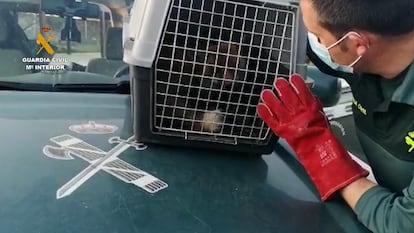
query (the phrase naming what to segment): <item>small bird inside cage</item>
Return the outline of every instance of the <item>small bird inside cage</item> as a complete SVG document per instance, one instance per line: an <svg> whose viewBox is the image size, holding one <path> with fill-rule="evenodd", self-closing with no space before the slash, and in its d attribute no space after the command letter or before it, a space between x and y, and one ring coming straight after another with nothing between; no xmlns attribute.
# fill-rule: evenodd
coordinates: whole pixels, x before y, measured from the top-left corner
<svg viewBox="0 0 414 233"><path fill-rule="evenodd" d="M206 55L199 55L196 60L204 65L196 65L196 75L201 75L200 87L199 98L199 102L205 110L200 114L198 114L197 121L195 124L197 130L216 133L222 131L226 110L231 99L231 93L241 88L237 81L241 81L244 77L243 72L246 68L246 59L241 56L239 45L223 42L217 44L210 46Z"/></svg>
<svg viewBox="0 0 414 233"><path fill-rule="evenodd" d="M277 69L267 64L258 62L260 56L271 56L262 54L253 54L249 48L245 49L236 44L221 42L209 46L206 50L199 50L179 63L173 64L172 69L182 71L169 74L168 82L173 85L164 91L168 92L165 98L163 115L172 121L163 120L165 124L174 129L225 134L242 134L244 129L244 125L252 125L256 115L256 105L259 100L260 93L266 83L270 85L274 78L264 74L266 70ZM243 133L249 136L250 131ZM180 52L177 48L175 53Z"/></svg>
<svg viewBox="0 0 414 233"><path fill-rule="evenodd" d="M236 70L245 68L245 59L239 56L239 47L238 45L222 42L214 45L209 46L207 53L198 54L196 61L196 65L195 74L203 76L201 83L201 87L205 88L216 89L229 89L235 79L237 74Z"/></svg>
<svg viewBox="0 0 414 233"><path fill-rule="evenodd" d="M239 55L239 46L222 42L210 45L207 49L197 49L189 56L184 56L183 61L178 62L174 61L171 63L170 72L165 80L169 85L163 89L158 88L158 92L166 93L165 97L160 101L164 107L162 114L157 113L164 116L163 125L176 129L195 131L212 132L220 132L223 121L223 110L219 108L228 98L237 75L237 70L241 68L245 62ZM185 54L184 49L175 48L174 52L174 56L180 53Z"/></svg>

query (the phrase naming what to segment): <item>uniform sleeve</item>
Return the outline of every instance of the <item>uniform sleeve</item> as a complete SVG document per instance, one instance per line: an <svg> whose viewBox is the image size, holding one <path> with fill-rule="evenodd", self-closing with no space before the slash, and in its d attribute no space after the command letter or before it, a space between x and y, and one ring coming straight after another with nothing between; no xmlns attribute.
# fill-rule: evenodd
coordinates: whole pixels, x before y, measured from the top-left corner
<svg viewBox="0 0 414 233"><path fill-rule="evenodd" d="M389 191L389 190L379 186L374 187L368 190L359 200L356 205L355 210L359 220L374 233L414 233L414 178L409 186L400 195Z"/></svg>

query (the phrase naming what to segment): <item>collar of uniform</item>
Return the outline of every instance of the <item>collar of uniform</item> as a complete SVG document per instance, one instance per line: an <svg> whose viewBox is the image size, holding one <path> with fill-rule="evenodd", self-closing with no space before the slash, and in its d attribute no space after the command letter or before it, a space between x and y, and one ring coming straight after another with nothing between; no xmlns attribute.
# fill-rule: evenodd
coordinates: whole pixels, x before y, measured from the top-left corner
<svg viewBox="0 0 414 233"><path fill-rule="evenodd" d="M402 103L414 106L414 60L413 62L410 66L402 75L404 75L404 79L400 85L396 88L392 95L391 100L391 101L395 102Z"/></svg>

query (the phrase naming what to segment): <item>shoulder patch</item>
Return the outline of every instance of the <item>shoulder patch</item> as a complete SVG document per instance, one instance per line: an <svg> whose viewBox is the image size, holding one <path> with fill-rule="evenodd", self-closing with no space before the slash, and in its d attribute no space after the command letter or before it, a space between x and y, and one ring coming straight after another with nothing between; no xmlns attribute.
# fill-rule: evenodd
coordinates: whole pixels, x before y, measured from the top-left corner
<svg viewBox="0 0 414 233"><path fill-rule="evenodd" d="M406 144L411 148L408 148L408 152L411 153L414 149L414 130L413 132L409 132L407 136L406 135L405 140Z"/></svg>

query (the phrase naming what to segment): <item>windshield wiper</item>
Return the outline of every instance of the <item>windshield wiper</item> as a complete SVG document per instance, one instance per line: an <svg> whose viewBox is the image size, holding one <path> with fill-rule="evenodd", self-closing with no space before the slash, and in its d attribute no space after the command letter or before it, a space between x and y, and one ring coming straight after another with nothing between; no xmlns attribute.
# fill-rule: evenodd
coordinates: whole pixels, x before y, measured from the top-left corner
<svg viewBox="0 0 414 233"><path fill-rule="evenodd" d="M117 83L108 84L102 83L95 83L73 84L55 84L53 88L55 90L53 91L70 92L80 92L101 93L110 93L129 94L130 92L130 86L129 81L121 81Z"/></svg>
<svg viewBox="0 0 414 233"><path fill-rule="evenodd" d="M8 82L0 81L0 90L6 90L29 91L57 92L78 92L101 93L107 93L130 94L130 86L129 81L121 81L114 83L59 83L55 84L39 83L28 83Z"/></svg>

